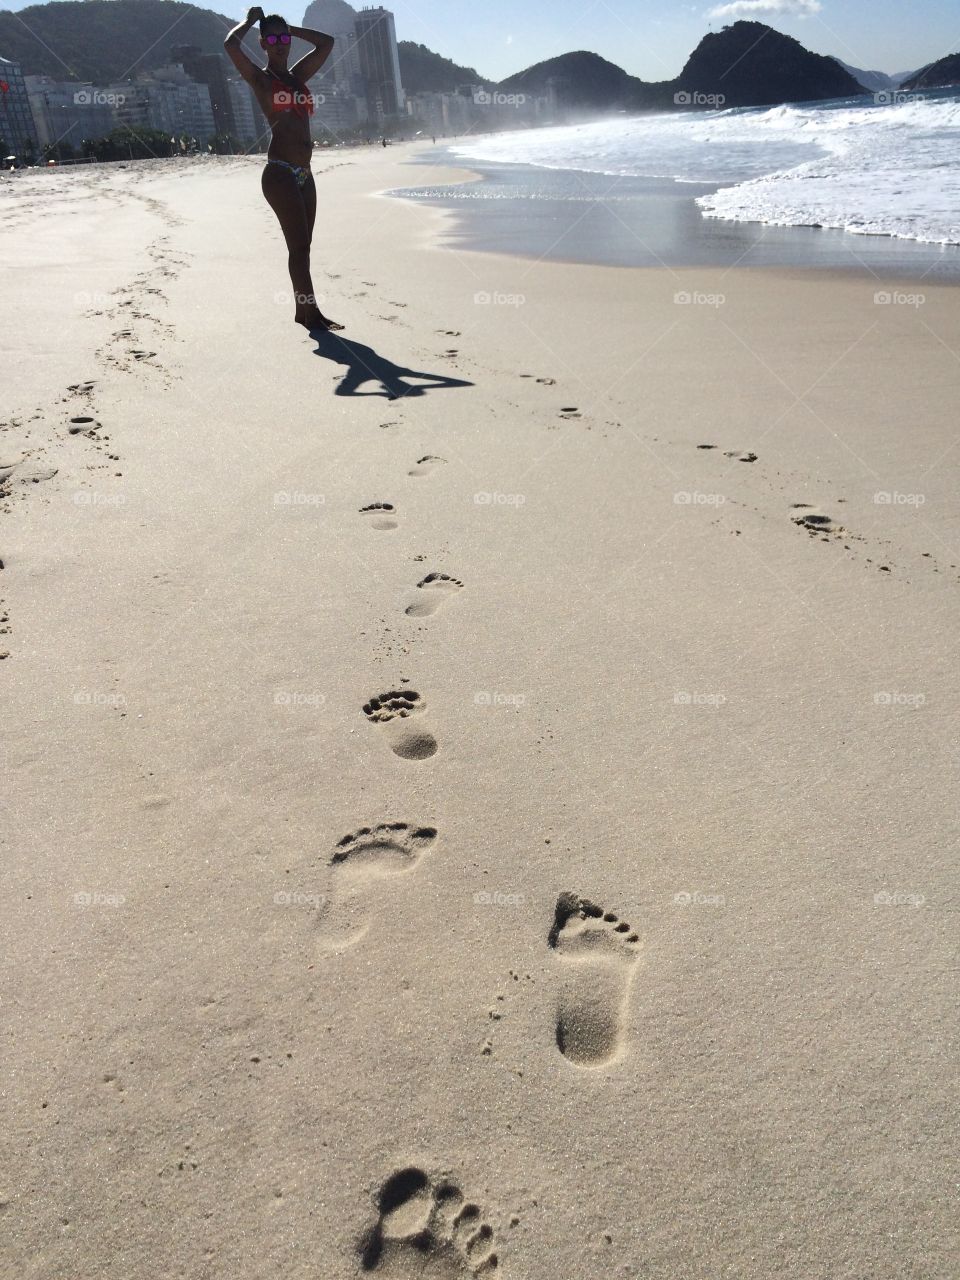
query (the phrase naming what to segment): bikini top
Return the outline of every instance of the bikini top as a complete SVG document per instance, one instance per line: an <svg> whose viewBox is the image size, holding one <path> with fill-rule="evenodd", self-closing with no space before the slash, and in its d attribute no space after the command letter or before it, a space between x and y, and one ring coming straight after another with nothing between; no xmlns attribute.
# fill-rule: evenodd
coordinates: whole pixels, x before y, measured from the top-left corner
<svg viewBox="0 0 960 1280"><path fill-rule="evenodd" d="M312 95L306 87L298 83L290 84L268 68L268 74L274 78L282 88L275 87L272 96L272 104L275 111L287 110L304 119L308 116L313 114L315 109Z"/></svg>

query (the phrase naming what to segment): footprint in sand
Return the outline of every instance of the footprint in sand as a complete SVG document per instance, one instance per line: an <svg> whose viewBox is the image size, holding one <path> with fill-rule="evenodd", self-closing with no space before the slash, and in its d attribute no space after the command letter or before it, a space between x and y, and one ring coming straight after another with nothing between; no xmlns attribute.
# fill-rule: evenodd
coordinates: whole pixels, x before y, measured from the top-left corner
<svg viewBox="0 0 960 1280"><path fill-rule="evenodd" d="M413 476L418 476L427 475L439 465L446 463L447 460L441 457L433 455L425 455L417 460L415 466L408 471L408 475Z"/></svg>
<svg viewBox="0 0 960 1280"><path fill-rule="evenodd" d="M397 528L396 509L392 503L379 502L370 504L360 509L360 513L364 516L371 527L380 530L388 530Z"/></svg>
<svg viewBox="0 0 960 1280"><path fill-rule="evenodd" d="M807 503L794 503L791 508L793 512L791 518L794 523L803 528L813 535L820 534L825 535L843 531L834 522L831 517L818 511Z"/></svg>
<svg viewBox="0 0 960 1280"><path fill-rule="evenodd" d="M433 756L438 751L438 744L433 734L427 728L408 723L410 718L419 715L423 707L423 702L418 692L411 690L394 690L370 699L361 709L372 723L382 725L389 744L394 753L405 759L420 760Z"/></svg>
<svg viewBox="0 0 960 1280"><path fill-rule="evenodd" d="M325 942L341 948L352 945L363 937L369 926L366 916L365 903L372 882L412 872L426 852L431 849L438 833L433 827L415 827L403 822L391 822L363 828L342 838L336 846L329 860L332 887L319 916Z"/></svg>
<svg viewBox="0 0 960 1280"><path fill-rule="evenodd" d="M417 589L424 593L405 608L406 615L417 617L429 616L438 610L444 602L462 589L464 583L446 574L432 571L417 584Z"/></svg>
<svg viewBox="0 0 960 1280"><path fill-rule="evenodd" d="M499 1265L493 1229L485 1222L479 1206L466 1200L460 1188L450 1181L432 1179L422 1168L408 1167L394 1173L383 1183L378 1196L378 1220L361 1241L358 1249L362 1271L368 1272L384 1268L389 1275L403 1277L435 1277L439 1280L491 1276L498 1272Z"/></svg>
<svg viewBox="0 0 960 1280"><path fill-rule="evenodd" d="M638 935L614 914L572 893L564 892L557 901L554 922L548 937L548 945L558 952L564 970L557 1012L556 1037L558 1048L573 1063L582 1067L600 1067L613 1060L620 1051L627 998L640 948Z"/></svg>
<svg viewBox="0 0 960 1280"><path fill-rule="evenodd" d="M70 424L68 428L69 434L73 435L83 433L89 433L97 430L101 425L98 421L91 416L83 415L70 417Z"/></svg>
<svg viewBox="0 0 960 1280"><path fill-rule="evenodd" d="M6 483L37 484L53 478L59 472L56 467L45 466L39 463L28 460L7 465L0 464L0 486Z"/></svg>

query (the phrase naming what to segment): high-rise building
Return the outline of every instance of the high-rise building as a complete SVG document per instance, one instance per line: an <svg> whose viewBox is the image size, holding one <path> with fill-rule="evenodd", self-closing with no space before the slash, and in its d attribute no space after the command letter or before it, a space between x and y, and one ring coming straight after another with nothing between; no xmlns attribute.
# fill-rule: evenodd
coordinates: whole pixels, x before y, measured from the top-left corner
<svg viewBox="0 0 960 1280"><path fill-rule="evenodd" d="M14 154L21 158L35 150L37 145L37 131L31 111L25 80L20 63L0 57L0 143L3 149L0 158L7 154Z"/></svg>
<svg viewBox="0 0 960 1280"><path fill-rule="evenodd" d="M248 84L242 80L230 78L227 82L228 90L230 95L235 125L234 137L245 148L254 148L261 139L268 140L270 131Z"/></svg>
<svg viewBox="0 0 960 1280"><path fill-rule="evenodd" d="M404 113L405 99L401 81L394 18L393 13L379 6L362 9L357 16L355 25L361 72L363 78L369 118L377 121Z"/></svg>
<svg viewBox="0 0 960 1280"><path fill-rule="evenodd" d="M330 92L335 88L338 93L361 96L364 90L356 32L357 11L345 0L312 0L304 13L303 26L333 36L334 48L320 72L310 82L311 88L321 92ZM291 53L291 65L310 48L304 42L296 41L296 51Z"/></svg>
<svg viewBox="0 0 960 1280"><path fill-rule="evenodd" d="M46 75L28 76L24 78L40 147L69 147L80 153L84 141L106 137L117 125L116 109L118 104L116 96L88 83L73 81L58 81Z"/></svg>
<svg viewBox="0 0 960 1280"><path fill-rule="evenodd" d="M172 62L181 64L190 78L207 86L214 120L214 132L219 136L236 136L236 123L234 119L231 94L228 88L227 70L228 64L220 54L204 54L199 47L190 44L171 47Z"/></svg>
<svg viewBox="0 0 960 1280"><path fill-rule="evenodd" d="M203 146L210 141L216 132L210 94L206 85L195 81L187 75L180 64L154 69L148 76L113 87L123 99L117 109L120 123L131 127L140 126L159 130L172 136L194 138Z"/></svg>

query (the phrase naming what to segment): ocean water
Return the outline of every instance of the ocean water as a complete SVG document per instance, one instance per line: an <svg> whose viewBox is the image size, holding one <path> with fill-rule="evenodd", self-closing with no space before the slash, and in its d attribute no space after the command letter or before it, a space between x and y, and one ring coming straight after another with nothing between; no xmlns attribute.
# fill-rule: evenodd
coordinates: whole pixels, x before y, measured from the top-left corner
<svg viewBox="0 0 960 1280"><path fill-rule="evenodd" d="M780 226L829 228L857 234L890 237L932 245L960 245L960 94L943 90L923 97L892 94L878 103L871 96L801 105L705 112L678 112L611 119L589 124L504 133L449 143L453 155L473 161L538 168L700 186L695 203L706 218ZM475 190L470 198L498 198L498 192L487 185L487 191ZM605 199L617 200L616 184Z"/></svg>

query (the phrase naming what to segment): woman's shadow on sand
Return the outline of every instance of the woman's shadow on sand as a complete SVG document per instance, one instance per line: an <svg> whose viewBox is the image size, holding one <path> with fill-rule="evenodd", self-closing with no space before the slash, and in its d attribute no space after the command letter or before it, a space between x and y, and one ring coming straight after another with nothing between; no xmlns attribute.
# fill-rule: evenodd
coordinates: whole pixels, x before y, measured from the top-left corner
<svg viewBox="0 0 960 1280"><path fill-rule="evenodd" d="M345 373L334 394L342 396L381 396L391 400L424 395L427 391L474 386L472 382L401 366L380 355L368 346L332 333L312 332L311 337L318 343L314 354L346 366ZM367 382L380 383L381 390L364 391L359 389ZM419 384L406 382L406 378L419 379Z"/></svg>

